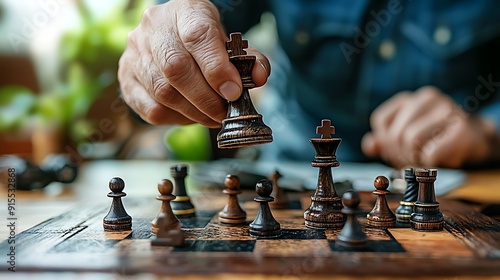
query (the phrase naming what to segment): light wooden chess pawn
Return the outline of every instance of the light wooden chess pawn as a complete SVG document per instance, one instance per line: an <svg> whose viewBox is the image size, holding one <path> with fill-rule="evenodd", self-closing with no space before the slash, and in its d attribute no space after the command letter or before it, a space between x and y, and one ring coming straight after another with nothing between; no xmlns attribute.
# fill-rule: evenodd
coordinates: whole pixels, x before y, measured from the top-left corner
<svg viewBox="0 0 500 280"><path fill-rule="evenodd" d="M368 225L375 227L382 228L394 227L396 223L396 217L389 207L385 196L391 193L387 189L389 185L389 181L386 177L382 176L377 176L374 183L376 190L372 193L378 196L377 197L374 207L371 212L367 214L367 221Z"/></svg>
<svg viewBox="0 0 500 280"><path fill-rule="evenodd" d="M156 238L151 240L151 246L170 246L179 247L185 245L185 237L183 232L179 229L168 229L169 225L168 224L168 219L164 213L159 213L156 219L158 230Z"/></svg>
<svg viewBox="0 0 500 280"><path fill-rule="evenodd" d="M241 224L246 222L246 212L241 208L239 204L237 195L241 194L240 187L240 181L238 177L233 175L227 175L224 182L226 189L223 190L223 193L229 196L228 201L223 210L219 212L219 222L226 224Z"/></svg>
<svg viewBox="0 0 500 280"><path fill-rule="evenodd" d="M170 201L174 200L176 196L172 195L173 187L172 182L167 179L161 179L158 184L158 190L161 194L156 197L156 199L162 201L161 209L159 213L151 223L151 229L152 233L157 234L160 227L158 223L158 218L164 216L164 225L163 227L165 231L172 230L178 230L181 226L180 222L174 214L170 205Z"/></svg>
<svg viewBox="0 0 500 280"><path fill-rule="evenodd" d="M360 203L360 197L358 193L354 191L347 191L342 197L342 203L344 207L342 210L342 213L346 214L347 218L345 224L340 233L336 238L336 245L344 247L349 247L356 248L363 247L367 246L368 239L366 235L363 231L356 217L356 216L360 211L358 207Z"/></svg>
<svg viewBox="0 0 500 280"><path fill-rule="evenodd" d="M113 198L111 206L108 213L103 219L103 226L104 230L109 231L116 231L131 230L132 226L132 218L128 215L123 206L121 198L127 195L123 192L125 185L124 181L118 177L113 177L109 182L109 187L110 191L107 196Z"/></svg>
<svg viewBox="0 0 500 280"><path fill-rule="evenodd" d="M288 208L289 204L289 200L287 195L285 191L279 186L278 181L282 176L276 169L269 177L273 185L273 191L270 195L275 199L274 201L270 203L270 207L274 209L284 209Z"/></svg>

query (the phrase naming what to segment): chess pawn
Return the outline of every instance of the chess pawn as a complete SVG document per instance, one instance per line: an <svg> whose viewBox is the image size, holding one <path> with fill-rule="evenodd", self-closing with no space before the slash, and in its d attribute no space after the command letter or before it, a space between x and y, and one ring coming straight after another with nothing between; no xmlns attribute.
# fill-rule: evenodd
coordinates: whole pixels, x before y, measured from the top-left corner
<svg viewBox="0 0 500 280"><path fill-rule="evenodd" d="M419 185L419 189L417 201L414 204L414 209L410 219L410 224L412 229L418 231L439 231L443 230L443 226L444 220L439 208L439 204L436 200L435 196L434 185L437 175L437 169L417 169L415 173Z"/></svg>
<svg viewBox="0 0 500 280"><path fill-rule="evenodd" d="M159 181L158 186L158 190L160 194L156 198L157 200L162 201L161 209L158 215L152 220L151 225L151 231L153 234L157 234L159 230L160 226L158 223L158 219L163 216L163 228L165 231L172 230L180 229L181 225L179 221L173 212L171 208L170 202L176 198L172 194L173 188L172 181L165 179Z"/></svg>
<svg viewBox="0 0 500 280"><path fill-rule="evenodd" d="M404 224L410 223L410 217L413 210L414 203L418 197L418 183L416 179L415 172L414 168L406 168L405 171L405 180L407 184L402 200L400 201L400 205L396 208L395 213L397 218L397 222L406 223Z"/></svg>
<svg viewBox="0 0 500 280"><path fill-rule="evenodd" d="M172 178L174 179L175 183L173 194L175 198L170 204L174 215L186 217L193 216L195 212L195 209L187 193L186 188L185 179L187 175L188 166L185 164L179 164L171 167L170 169Z"/></svg>
<svg viewBox="0 0 500 280"><path fill-rule="evenodd" d="M289 200L287 195L285 191L279 186L278 181L282 176L276 169L269 177L269 180L271 180L273 187L273 191L271 194L272 197L274 197L274 201L270 203L270 207L274 209L285 209L287 208L289 204Z"/></svg>
<svg viewBox="0 0 500 280"><path fill-rule="evenodd" d="M342 197L342 203L344 207L342 210L342 213L346 214L347 218L345 224L340 233L336 238L336 245L344 247L354 247L352 248L366 247L368 239L366 235L363 231L356 217L357 214L360 213L358 206L360 203L360 197L358 193L354 191L347 191Z"/></svg>
<svg viewBox="0 0 500 280"><path fill-rule="evenodd" d="M156 234L156 238L151 239L151 246L170 246L179 247L184 246L185 242L185 237L183 232L179 229L169 229L168 220L167 216L163 213L160 212L156 218L158 229Z"/></svg>
<svg viewBox="0 0 500 280"><path fill-rule="evenodd" d="M231 61L238 71L242 81L242 95L235 101L229 102L226 118L222 122L222 128L217 136L218 147L222 149L230 149L243 147L253 145L268 143L273 141L272 130L262 121L262 115L258 114L251 100L249 93L249 89L255 87L251 74L256 57L252 55L248 55L244 49L248 47L248 42L242 39L241 33L232 33L230 36L230 41L226 42L226 47Z"/></svg>
<svg viewBox="0 0 500 280"><path fill-rule="evenodd" d="M257 215L253 222L250 225L249 234L254 237L271 238L277 237L281 235L280 225L274 218L269 207L269 202L273 202L274 198L270 196L272 192L272 185L270 181L266 179L262 179L256 183L256 191L259 196L254 198L254 201L260 203Z"/></svg>
<svg viewBox="0 0 500 280"><path fill-rule="evenodd" d="M241 194L240 187L240 181L238 177L233 175L227 175L224 183L226 187L223 191L223 193L229 196L228 201L223 210L219 212L219 222L226 224L241 224L246 222L246 212L241 208L239 204L237 195Z"/></svg>
<svg viewBox="0 0 500 280"><path fill-rule="evenodd" d="M379 176L375 178L374 185L376 189L373 193L377 196L377 198L374 207L371 212L367 214L367 221L368 225L375 227L379 227L383 228L394 227L396 222L396 217L389 207L385 196L391 193L387 189L389 185L389 180L383 176Z"/></svg>
<svg viewBox="0 0 500 280"><path fill-rule="evenodd" d="M128 215L123 206L121 198L127 195L123 192L125 185L124 181L118 177L113 177L109 182L109 187L110 191L107 196L113 198L111 206L108 213L103 219L103 226L105 231L116 231L131 230L132 226L132 218Z"/></svg>

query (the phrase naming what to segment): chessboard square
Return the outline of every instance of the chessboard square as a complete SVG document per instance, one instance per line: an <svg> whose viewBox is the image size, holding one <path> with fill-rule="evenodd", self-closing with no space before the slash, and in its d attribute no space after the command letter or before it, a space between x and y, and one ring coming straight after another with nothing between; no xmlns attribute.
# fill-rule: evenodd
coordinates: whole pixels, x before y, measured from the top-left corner
<svg viewBox="0 0 500 280"><path fill-rule="evenodd" d="M303 217L302 219L281 219L277 221L280 223L281 229L294 230L303 230L310 229L305 226L305 225Z"/></svg>
<svg viewBox="0 0 500 280"><path fill-rule="evenodd" d="M300 210L292 210L286 209L282 210L278 209L271 209L273 216L278 222L283 219L296 219L304 221L304 211Z"/></svg>
<svg viewBox="0 0 500 280"><path fill-rule="evenodd" d="M363 231L367 236L369 240L374 240L387 241L392 240L391 236L387 231L386 229L382 229L369 227L362 226ZM327 239L330 240L335 240L337 235L343 230L341 229L332 229L330 230L326 230L324 231Z"/></svg>
<svg viewBox="0 0 500 280"><path fill-rule="evenodd" d="M184 235L185 240L195 240L199 239L202 235L204 231L204 229L182 229L182 231Z"/></svg>
<svg viewBox="0 0 500 280"><path fill-rule="evenodd" d="M173 252L253 252L255 244L255 240L186 240L185 246L181 247L177 247L173 249Z"/></svg>
<svg viewBox="0 0 500 280"><path fill-rule="evenodd" d="M397 241L393 240L368 240L367 246L359 248L354 248L344 247L336 245L335 240L328 240L331 249L335 252L375 252L379 253L383 252L388 253L402 253L406 252L404 248Z"/></svg>
<svg viewBox="0 0 500 280"><path fill-rule="evenodd" d="M97 253L101 254L111 250L120 240L110 240L88 239L68 239L53 247L48 253Z"/></svg>
<svg viewBox="0 0 500 280"><path fill-rule="evenodd" d="M151 239L146 239L138 240L128 239L122 241L117 244L116 244L114 248L122 255L129 255L133 254L148 255L152 254L152 250L156 247L151 246ZM166 251L170 251L172 247L157 247L162 249L162 253Z"/></svg>
<svg viewBox="0 0 500 280"><path fill-rule="evenodd" d="M194 217L188 217L182 218L184 217L178 217L182 225L182 228L203 228L211 222L212 218L215 214L214 212L201 212L201 210L199 214L198 211Z"/></svg>
<svg viewBox="0 0 500 280"><path fill-rule="evenodd" d="M201 234L199 238L201 240L236 240L234 241L243 240L252 240L256 239L249 235L249 228L247 225L243 226L230 226L214 225L205 228L205 229Z"/></svg>
<svg viewBox="0 0 500 280"><path fill-rule="evenodd" d="M277 238L282 239L302 239L306 240L315 239L326 239L325 233L324 232L319 230L309 229L300 230L294 229L293 230L281 229L281 235Z"/></svg>
<svg viewBox="0 0 500 280"><path fill-rule="evenodd" d="M303 257L327 257L331 255L331 250L326 239L297 240L281 239L261 239L256 241L254 252L255 255L265 257L269 256L284 257L292 257L296 256Z"/></svg>

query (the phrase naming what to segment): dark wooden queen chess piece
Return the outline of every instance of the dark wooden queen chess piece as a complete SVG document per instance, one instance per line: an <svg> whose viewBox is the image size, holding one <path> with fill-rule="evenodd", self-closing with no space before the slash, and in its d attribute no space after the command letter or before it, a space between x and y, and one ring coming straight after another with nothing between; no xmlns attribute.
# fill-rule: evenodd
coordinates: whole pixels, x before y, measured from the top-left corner
<svg viewBox="0 0 500 280"><path fill-rule="evenodd" d="M386 195L391 194L387 189L389 186L389 180L384 176L377 176L374 182L374 186L376 190L372 192L377 196L375 204L372 210L367 215L367 222L369 226L380 228L385 228L394 227L396 223L396 217L389 207L387 202Z"/></svg>
<svg viewBox="0 0 500 280"><path fill-rule="evenodd" d="M228 201L223 210L218 213L219 221L224 224L235 225L242 224L246 222L247 213L241 208L239 204L237 195L242 193L240 189L240 181L238 177L234 175L227 175L224 183L226 188L223 191L223 193L229 196Z"/></svg>
<svg viewBox="0 0 500 280"><path fill-rule="evenodd" d="M346 220L346 216L341 212L342 206L340 196L336 193L331 167L337 167L341 164L336 159L336 151L341 141L341 138L332 138L331 135L335 133L335 129L331 124L331 120L322 120L322 125L316 128L316 134L321 134L321 138L312 138L310 141L316 151L316 155L311 165L319 168L319 172L317 185L315 193L311 198L311 204L308 209L304 212L305 225L310 228L320 229L341 228Z"/></svg>
<svg viewBox="0 0 500 280"><path fill-rule="evenodd" d="M395 213L397 218L397 222L403 223L407 224L410 223L410 217L413 211L414 202L418 199L418 186L419 184L416 179L415 172L414 168L406 168L405 171L405 179L407 186L404 194L399 206L396 208Z"/></svg>
<svg viewBox="0 0 500 280"><path fill-rule="evenodd" d="M172 208L173 213L178 216L189 217L194 216L195 212L195 208L190 199L187 193L186 188L185 180L188 173L188 166L185 164L178 164L170 167L170 169L172 178L174 179L175 185L173 192L174 198L170 204Z"/></svg>
<svg viewBox="0 0 500 280"><path fill-rule="evenodd" d="M229 42L226 42L226 48L228 52L230 60L237 69L240 74L243 87L241 96L235 101L229 102L227 116L222 122L222 128L217 137L218 147L222 149L230 149L267 143L273 142L272 131L262 120L262 115L258 114L251 100L249 93L249 89L256 87L251 76L252 70L256 57L251 55L248 55L244 49L248 47L248 42L242 39L241 33L231 33Z"/></svg>
<svg viewBox="0 0 500 280"><path fill-rule="evenodd" d="M443 230L443 226L444 220L439 208L439 204L436 200L435 196L434 185L437 175L437 169L417 169L415 173L419 185L419 189L417 201L414 204L414 208L410 218L410 224L412 229L418 231L439 231Z"/></svg>
<svg viewBox="0 0 500 280"><path fill-rule="evenodd" d="M109 187L110 191L107 196L113 198L111 206L108 213L103 219L103 226L105 231L117 231L132 230L132 218L128 215L123 206L121 198L127 195L123 192L125 185L124 181L118 177L113 177L109 182Z"/></svg>

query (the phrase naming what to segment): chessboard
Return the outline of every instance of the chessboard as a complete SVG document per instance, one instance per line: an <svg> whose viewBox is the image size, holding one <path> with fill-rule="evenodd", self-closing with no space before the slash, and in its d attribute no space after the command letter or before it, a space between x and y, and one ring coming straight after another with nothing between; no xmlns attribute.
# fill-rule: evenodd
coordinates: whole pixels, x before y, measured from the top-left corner
<svg viewBox="0 0 500 280"><path fill-rule="evenodd" d="M444 232L415 232L407 225L397 223L396 227L387 229L372 228L366 224L366 215L373 206L374 198L371 193L361 193L361 211L357 218L369 239L367 247L360 249L343 248L336 245L336 237L341 229L317 230L304 226L304 211L310 204L312 193L289 193L289 203L286 209L272 209L273 216L281 225L281 236L274 238L255 238L249 235L249 224L255 216L259 205L253 200L256 192L244 191L239 197L241 206L247 213L247 223L239 226L229 226L219 223L218 214L227 201L227 197L219 192L198 192L190 195L196 209L195 214L187 217L179 216L185 238L185 245L180 247L152 246L151 220L158 214L161 202L152 197L123 197L123 204L132 219L132 229L114 232L103 230L103 218L109 210L110 204L88 204L45 221L16 235L18 270L26 272L57 271L80 272L105 272L123 274L149 273L175 275L182 274L251 273L300 277L305 275L406 276L500 275L500 222L483 215L467 205L457 201L439 200L445 221ZM392 210L398 204L400 197L391 194L388 198ZM10 246L7 241L3 241L0 245L1 252L7 252Z"/></svg>

